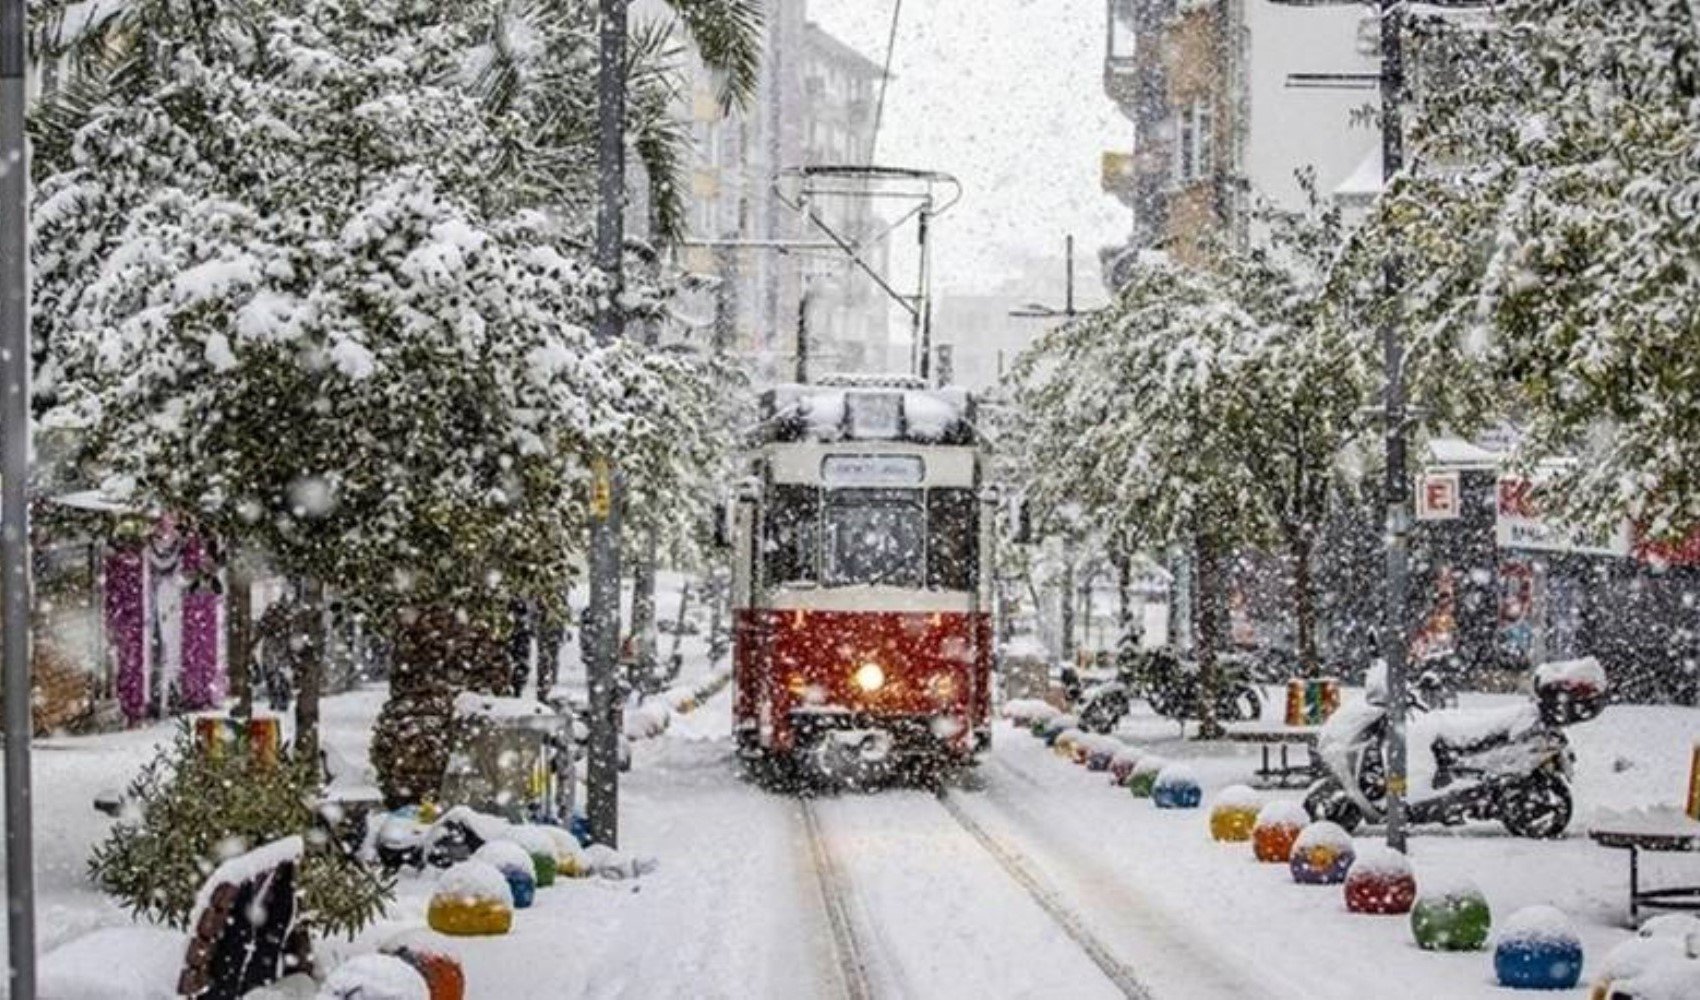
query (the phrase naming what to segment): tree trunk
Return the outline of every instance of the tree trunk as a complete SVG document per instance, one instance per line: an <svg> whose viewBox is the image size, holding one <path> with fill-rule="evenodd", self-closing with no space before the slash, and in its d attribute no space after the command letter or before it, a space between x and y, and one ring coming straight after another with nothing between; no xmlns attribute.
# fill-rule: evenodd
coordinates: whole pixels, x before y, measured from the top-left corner
<svg viewBox="0 0 1700 1000"><path fill-rule="evenodd" d="M233 547L227 567L226 608L226 632L227 666L231 693L235 700L233 715L240 719L252 718L253 711L252 648L254 641L251 580L239 554Z"/></svg>
<svg viewBox="0 0 1700 1000"><path fill-rule="evenodd" d="M1073 666L1075 658L1075 590L1076 571L1074 543L1065 537L1064 546L1063 577L1061 588L1061 605L1060 609L1061 627L1061 657L1066 666Z"/></svg>
<svg viewBox="0 0 1700 1000"><path fill-rule="evenodd" d="M317 761L319 757L320 702L324 684L326 648L324 622L324 590L322 582L309 580L302 588L302 596L297 613L293 616L295 624L289 646L294 652L293 661L296 692L295 717L297 754L304 758Z"/></svg>
<svg viewBox="0 0 1700 1000"><path fill-rule="evenodd" d="M1294 561L1294 611L1296 619L1296 653L1302 675L1308 678L1318 677L1322 674L1316 639L1316 615L1313 580L1314 537L1306 528L1299 528L1291 534L1291 554Z"/></svg>
<svg viewBox="0 0 1700 1000"><path fill-rule="evenodd" d="M635 651L638 676L646 685L656 677L657 651L656 623L657 619L657 579L658 539L654 527L643 530L640 556L635 560L632 601L631 628Z"/></svg>
<svg viewBox="0 0 1700 1000"><path fill-rule="evenodd" d="M1225 621L1225 594L1222 553L1219 540L1208 532L1197 534L1195 541L1197 566L1196 590L1198 597L1197 635L1199 739L1217 739L1226 733L1216 713L1221 690L1221 679L1217 657L1222 647Z"/></svg>
<svg viewBox="0 0 1700 1000"><path fill-rule="evenodd" d="M1132 593L1132 560L1130 555L1119 547L1111 554L1117 582L1118 616L1118 638L1123 635L1133 626Z"/></svg>

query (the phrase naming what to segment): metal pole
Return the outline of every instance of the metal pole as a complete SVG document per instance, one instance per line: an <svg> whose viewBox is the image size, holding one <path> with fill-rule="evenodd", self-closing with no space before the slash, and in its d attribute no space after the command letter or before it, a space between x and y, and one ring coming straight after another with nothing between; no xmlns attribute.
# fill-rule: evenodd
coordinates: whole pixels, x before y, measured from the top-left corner
<svg viewBox="0 0 1700 1000"><path fill-rule="evenodd" d="M1404 374L1404 347L1398 322L1390 315L1383 320L1382 331L1385 371L1385 470L1387 603L1384 630L1388 721L1384 748L1387 794L1386 846L1402 852L1406 850L1407 733L1406 718L1408 711L1406 609L1409 528L1411 523L1406 446L1406 408ZM1380 0L1383 185L1389 184L1403 166L1402 112L1404 79L1402 29L1404 0ZM1384 287L1390 308L1402 285L1402 277L1396 256L1383 262Z"/></svg>
<svg viewBox="0 0 1700 1000"><path fill-rule="evenodd" d="M0 540L0 648L0 671L4 685L5 800L8 939L10 994L16 1000L35 1000L35 926L30 755L32 733L29 611L31 602L28 500L31 360L28 287L28 169L25 140L26 86L26 0L0 0L0 137L0 314Z"/></svg>
<svg viewBox="0 0 1700 1000"><path fill-rule="evenodd" d="M590 707L586 807L592 841L617 848L618 828L618 698L616 688L620 587L620 479L604 458L595 462L591 509L590 556L590 598L585 617L589 651L587 667ZM621 309L625 171L624 121L626 104L625 69L628 0L599 0L600 21L599 114L599 200L596 259L608 286L597 317L596 336L605 345L623 336L624 318Z"/></svg>
<svg viewBox="0 0 1700 1000"><path fill-rule="evenodd" d="M808 384L809 354L809 316L810 294L809 279L805 275L799 301L797 323L795 367L794 378L799 385Z"/></svg>
<svg viewBox="0 0 1700 1000"><path fill-rule="evenodd" d="M1070 233L1066 238L1066 270L1065 315L1072 319L1075 315L1075 266L1074 253L1075 237Z"/></svg>
<svg viewBox="0 0 1700 1000"><path fill-rule="evenodd" d="M919 333L919 375L924 382L931 384L932 365L931 310L931 239L930 228L933 211L932 199L929 195L918 217L918 224L921 261L921 273L916 316L916 322Z"/></svg>

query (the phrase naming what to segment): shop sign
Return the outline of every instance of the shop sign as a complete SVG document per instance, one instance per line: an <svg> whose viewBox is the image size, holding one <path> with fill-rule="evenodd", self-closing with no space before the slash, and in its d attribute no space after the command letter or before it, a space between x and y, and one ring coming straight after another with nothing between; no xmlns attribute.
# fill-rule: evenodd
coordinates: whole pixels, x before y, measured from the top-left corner
<svg viewBox="0 0 1700 1000"><path fill-rule="evenodd" d="M1416 490L1416 519L1420 521L1438 521L1459 519L1461 512L1461 494L1460 475L1457 471L1426 473L1419 477Z"/></svg>
<svg viewBox="0 0 1700 1000"><path fill-rule="evenodd" d="M1631 553L1630 532L1627 521L1606 532L1589 532L1550 519L1537 509L1532 496L1532 485L1525 479L1506 477L1499 480L1497 491L1496 540L1499 547L1542 551L1627 557Z"/></svg>

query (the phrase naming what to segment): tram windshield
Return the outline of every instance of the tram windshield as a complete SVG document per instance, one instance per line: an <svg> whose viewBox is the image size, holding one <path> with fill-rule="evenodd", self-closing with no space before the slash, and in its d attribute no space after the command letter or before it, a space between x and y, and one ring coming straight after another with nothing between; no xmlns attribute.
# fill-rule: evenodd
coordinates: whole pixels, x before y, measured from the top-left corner
<svg viewBox="0 0 1700 1000"><path fill-rule="evenodd" d="M824 555L825 584L829 586L875 585L918 588L923 585L925 567L927 520L920 490L839 490L829 492L825 512Z"/></svg>
<svg viewBox="0 0 1700 1000"><path fill-rule="evenodd" d="M966 488L822 490L811 486L783 485L775 487L766 513L766 535L763 547L766 579L774 586L881 586L961 591L975 588L979 553L976 494Z"/></svg>

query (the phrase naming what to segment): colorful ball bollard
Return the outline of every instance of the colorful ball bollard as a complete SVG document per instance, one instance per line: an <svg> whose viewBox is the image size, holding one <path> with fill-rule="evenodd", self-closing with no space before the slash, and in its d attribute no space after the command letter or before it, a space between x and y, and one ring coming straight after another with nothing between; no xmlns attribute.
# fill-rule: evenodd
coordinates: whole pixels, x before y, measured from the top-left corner
<svg viewBox="0 0 1700 1000"><path fill-rule="evenodd" d="M1289 862L1290 871L1295 883L1311 885L1336 885L1344 882L1356 855L1351 836L1337 824L1326 821L1318 821L1310 824L1303 829L1294 843Z"/></svg>
<svg viewBox="0 0 1700 1000"><path fill-rule="evenodd" d="M1474 885L1463 883L1435 890L1426 890L1420 893L1411 910L1411 924L1414 939L1420 948L1431 951L1479 951L1485 947L1491 928L1491 911L1485 896Z"/></svg>
<svg viewBox="0 0 1700 1000"><path fill-rule="evenodd" d="M523 825L510 828L508 837L528 853L532 861L537 889L546 888L553 885L559 873L555 844L550 834L538 826Z"/></svg>
<svg viewBox="0 0 1700 1000"><path fill-rule="evenodd" d="M482 861L470 860L451 867L440 877L428 906L427 923L434 931L451 936L505 935L511 928L513 913L512 889L506 876L496 868Z"/></svg>
<svg viewBox="0 0 1700 1000"><path fill-rule="evenodd" d="M1125 786L1130 778L1141 757L1138 751L1130 747L1124 747L1113 755L1108 769L1110 773L1112 782L1117 785Z"/></svg>
<svg viewBox="0 0 1700 1000"><path fill-rule="evenodd" d="M1215 841L1229 843L1245 842L1251 839L1260 806L1260 801L1255 791L1244 785L1235 785L1227 788L1217 795L1212 804L1210 816L1210 833Z"/></svg>
<svg viewBox="0 0 1700 1000"><path fill-rule="evenodd" d="M522 847L510 841L491 841L486 843L474 853L473 858L495 867L504 877L509 885L515 909L526 909L533 903L537 886L536 870L530 854Z"/></svg>
<svg viewBox="0 0 1700 1000"><path fill-rule="evenodd" d="M1152 754L1142 758L1133 770L1126 784L1132 795L1139 798L1152 798L1158 776L1166 765L1165 761Z"/></svg>
<svg viewBox="0 0 1700 1000"><path fill-rule="evenodd" d="M1156 778L1152 792L1153 803L1160 809L1195 809L1202 803L1202 787L1191 769L1183 765L1172 764L1163 768Z"/></svg>
<svg viewBox="0 0 1700 1000"><path fill-rule="evenodd" d="M1063 734L1072 730L1077 730L1078 720L1076 716L1069 714L1063 714L1055 717L1046 723L1042 736L1045 743L1054 748L1056 742Z"/></svg>
<svg viewBox="0 0 1700 1000"><path fill-rule="evenodd" d="M413 1000L420 997L429 998L428 985L416 968L397 956L381 954L366 954L357 956L342 964L329 975L316 995L321 1000L365 1000L369 998L391 998L395 1000Z"/></svg>
<svg viewBox="0 0 1700 1000"><path fill-rule="evenodd" d="M1104 736L1093 740L1089 745L1088 755L1086 763L1087 770L1095 772L1103 772L1109 769L1111 762L1121 746L1120 741L1110 737Z"/></svg>
<svg viewBox="0 0 1700 1000"><path fill-rule="evenodd" d="M1410 911L1417 897L1418 887L1410 862L1404 854L1381 845L1372 845L1358 852L1347 874L1344 891L1348 911L1353 913L1379 915L1401 915Z"/></svg>
<svg viewBox="0 0 1700 1000"><path fill-rule="evenodd" d="M398 948L388 949L387 953L407 963L425 980L428 990L429 1000L465 1000L466 992L464 971L459 961L453 957L416 944L410 944Z"/></svg>
<svg viewBox="0 0 1700 1000"><path fill-rule="evenodd" d="M1051 744L1052 752L1065 759L1072 759L1075 745L1085 734L1077 728L1071 726L1070 728L1061 732Z"/></svg>
<svg viewBox="0 0 1700 1000"><path fill-rule="evenodd" d="M1583 962L1583 952L1579 938L1566 915L1552 906L1532 906L1518 911L1508 918L1498 936L1494 954L1494 967L1500 985L1507 988L1529 990L1566 990L1575 987L1579 981Z"/></svg>
<svg viewBox="0 0 1700 1000"><path fill-rule="evenodd" d="M1252 839L1254 854L1258 862L1288 864L1296 841L1305 827L1309 825L1311 819L1302 804L1294 800L1277 800L1264 805L1259 811L1253 826Z"/></svg>

